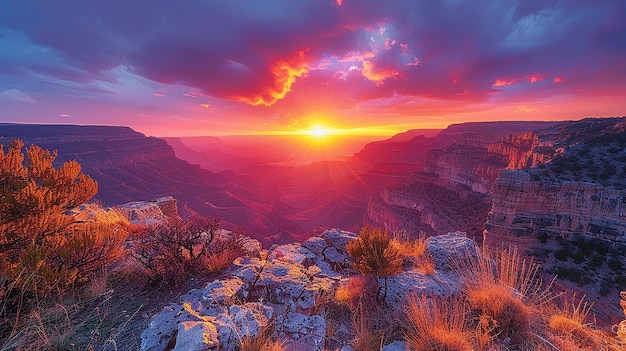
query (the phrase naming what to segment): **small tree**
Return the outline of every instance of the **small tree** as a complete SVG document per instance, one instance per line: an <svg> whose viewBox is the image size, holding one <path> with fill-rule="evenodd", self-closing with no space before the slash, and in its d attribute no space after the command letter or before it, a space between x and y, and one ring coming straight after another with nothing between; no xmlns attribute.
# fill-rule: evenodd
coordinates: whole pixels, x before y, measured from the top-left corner
<svg viewBox="0 0 626 351"><path fill-rule="evenodd" d="M379 228L364 227L360 232L358 239L348 243L346 248L348 253L354 261L354 267L363 274L368 274L380 279L384 279L384 290L383 301L385 301L387 292L388 282L388 277L396 275L402 271L402 258L397 241L392 240L387 231Z"/></svg>
<svg viewBox="0 0 626 351"><path fill-rule="evenodd" d="M0 253L14 263L17 256L30 245L41 245L45 239L65 232L74 219L65 212L90 200L98 191L97 183L87 175L81 174L81 168L77 161L66 162L57 168L53 167L53 163L57 156L56 151L52 153L37 146L31 146L26 151L26 158L22 151L24 145L21 140L12 140L6 153L0 144Z"/></svg>
<svg viewBox="0 0 626 351"><path fill-rule="evenodd" d="M77 161L66 162L55 168L53 164L58 154L33 145L23 152L24 143L20 140L14 140L9 143L6 153L0 144L0 281L6 284L17 283L19 289L45 290L48 286L71 284L76 280L120 257L122 253L121 246L127 235L126 222L121 216L99 223L92 221L80 223L67 211L88 201L97 193L98 187L94 180L81 172L81 167Z"/></svg>

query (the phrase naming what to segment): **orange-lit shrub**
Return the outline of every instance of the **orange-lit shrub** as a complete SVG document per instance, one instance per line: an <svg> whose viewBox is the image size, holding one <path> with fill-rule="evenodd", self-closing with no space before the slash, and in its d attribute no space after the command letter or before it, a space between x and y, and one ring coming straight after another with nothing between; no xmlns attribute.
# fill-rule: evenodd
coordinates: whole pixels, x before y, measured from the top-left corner
<svg viewBox="0 0 626 351"><path fill-rule="evenodd" d="M403 261L400 252L399 246L397 241L391 239L388 232L379 228L374 228L364 227L360 232L358 239L347 244L346 248L348 253L354 261L354 267L363 274L368 274L385 280L385 286L383 300L386 298L387 278L401 272Z"/></svg>
<svg viewBox="0 0 626 351"><path fill-rule="evenodd" d="M0 145L0 263L1 281L13 288L42 291L54 286L62 287L83 279L95 270L120 257L122 253L121 246L126 237L126 221L120 217L113 221L102 222L90 221L79 223L69 210L91 199L97 192L97 183L87 175L81 174L81 166L75 161L66 162L58 167L52 166L57 154L36 146L28 147L25 154L21 151L24 145L19 139L10 143L7 152Z"/></svg>

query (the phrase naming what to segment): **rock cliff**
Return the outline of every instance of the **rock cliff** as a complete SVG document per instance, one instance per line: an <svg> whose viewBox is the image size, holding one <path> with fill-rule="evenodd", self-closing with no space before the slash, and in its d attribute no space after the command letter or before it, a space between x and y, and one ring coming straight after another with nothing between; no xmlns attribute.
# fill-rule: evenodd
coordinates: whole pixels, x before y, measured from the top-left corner
<svg viewBox="0 0 626 351"><path fill-rule="evenodd" d="M26 146L37 145L50 150L58 150L58 161L77 160L85 170L96 171L130 165L137 163L153 161L161 159L174 157L173 149L163 140L153 137L147 137L127 127L99 126L53 125L42 126L38 125L0 124L0 135L7 141L14 138L20 138L24 141Z"/></svg>
<svg viewBox="0 0 626 351"><path fill-rule="evenodd" d="M509 169L500 172L491 189L492 209L488 217L484 238L487 243L498 245L502 242L516 242L520 244L528 244L538 237L545 239L552 237L568 238L577 235L600 238L614 242L626 242L626 208L624 187L626 174L626 135L624 131L625 118L593 119L572 122L565 122L546 129L523 135L509 137L491 146L492 150L509 154Z"/></svg>
<svg viewBox="0 0 626 351"><path fill-rule="evenodd" d="M523 243L534 239L538 236L549 237L563 237L568 238L573 234L593 236L616 241L626 241L626 213L625 190L611 189L596 183L564 181L536 181L531 178L530 172L521 170L506 170L501 172L492 189L492 207L486 227L485 240L490 243L509 242L513 241Z"/></svg>
<svg viewBox="0 0 626 351"><path fill-rule="evenodd" d="M422 232L429 235L445 233L460 230L466 231L470 237L480 239L482 235L484 220L489 210L489 202L485 195L461 188L450 189L442 185L438 179L432 175L423 173L414 175L410 181L397 185L387 187L371 198L368 208L368 219L375 224L392 231L405 230L412 236L417 236Z"/></svg>
<svg viewBox="0 0 626 351"><path fill-rule="evenodd" d="M530 131L555 125L548 122L477 122L452 125L430 139L416 137L406 142L414 147L405 149L416 155L421 155L420 165L425 172L415 173L401 185L388 186L371 197L368 206L367 219L374 224L382 226L390 230L406 229L410 232L442 233L462 229L472 237L480 240L488 208L488 195L492 184L501 169L524 164L535 155L534 151L539 145L538 137ZM378 143L365 148L362 153L371 158L375 155L385 155L385 159L402 156L409 160L416 160L394 150L402 148L403 143L392 143L393 137L390 141Z"/></svg>

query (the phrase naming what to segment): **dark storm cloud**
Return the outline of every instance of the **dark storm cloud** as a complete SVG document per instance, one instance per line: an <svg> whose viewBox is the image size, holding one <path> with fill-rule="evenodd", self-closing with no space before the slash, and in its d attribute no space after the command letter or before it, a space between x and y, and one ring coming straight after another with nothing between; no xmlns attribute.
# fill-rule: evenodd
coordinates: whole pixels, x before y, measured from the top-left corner
<svg viewBox="0 0 626 351"><path fill-rule="evenodd" d="M116 80L115 69L120 67L155 82L184 85L212 96L257 104L271 104L287 95L296 79L304 79L315 70L345 71L350 64L358 68L342 77L352 91L352 99L371 99L397 94L448 100L483 100L503 92L515 93L515 97L540 96L541 92L569 92L586 87L599 89L601 85L588 83L600 76L609 76L609 87L624 87L626 47L626 11L622 1L478 1L446 0L404 1L344 0L341 5L326 0L216 1L62 1L4 0L0 7L0 73L9 76L41 76L80 83ZM542 80L532 80L529 76L542 76ZM511 89L514 84L528 89ZM511 84L494 84L500 80Z"/></svg>

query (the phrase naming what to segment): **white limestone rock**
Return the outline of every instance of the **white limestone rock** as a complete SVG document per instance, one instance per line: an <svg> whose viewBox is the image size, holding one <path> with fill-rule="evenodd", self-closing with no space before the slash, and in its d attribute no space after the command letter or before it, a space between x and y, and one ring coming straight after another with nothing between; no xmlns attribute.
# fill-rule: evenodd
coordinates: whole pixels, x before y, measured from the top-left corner
<svg viewBox="0 0 626 351"><path fill-rule="evenodd" d="M327 246L328 248L328 243L323 238L319 237L312 237L308 239L302 244L303 247L308 249L316 255L321 255L323 251Z"/></svg>
<svg viewBox="0 0 626 351"><path fill-rule="evenodd" d="M176 343L174 351L203 351L219 347L219 341L217 335L217 329L212 323L206 322L188 321L184 321L180 323L179 322L176 337Z"/></svg>
<svg viewBox="0 0 626 351"><path fill-rule="evenodd" d="M269 251L267 259L268 261L272 262L277 260L285 262L293 263L306 264L306 260L310 264L315 258L315 254L310 250L296 243L292 243L275 247Z"/></svg>
<svg viewBox="0 0 626 351"><path fill-rule="evenodd" d="M182 296L181 297L181 301L198 301L207 306L210 304L221 304L221 305L234 303L238 298L242 297L245 284L240 278L234 276L222 280L218 280L210 282L203 289L195 289Z"/></svg>
<svg viewBox="0 0 626 351"><path fill-rule="evenodd" d="M326 320L321 316L317 315L309 316L294 312L290 312L284 317L280 317L277 322L279 336L287 340L288 349L295 349L303 351L319 351L324 350L324 341L326 334Z"/></svg>
<svg viewBox="0 0 626 351"><path fill-rule="evenodd" d="M328 242L329 246L335 247L338 251L346 252L346 244L349 242L357 239L358 235L354 233L336 229L327 230L320 236Z"/></svg>
<svg viewBox="0 0 626 351"><path fill-rule="evenodd" d="M395 341L387 345L383 346L382 351L406 351L410 350L410 349L407 343L403 341Z"/></svg>
<svg viewBox="0 0 626 351"><path fill-rule="evenodd" d="M454 262L456 261L478 256L478 251L475 242L467 237L464 232L455 232L439 236L429 237L426 241L426 252L432 256L436 270L449 271L454 269Z"/></svg>
<svg viewBox="0 0 626 351"><path fill-rule="evenodd" d="M461 281L460 277L453 275L446 275L437 273L430 275L423 274L417 270L405 271L393 277L388 277L387 282L386 302L394 308L400 309L407 304L407 299L414 295L421 295L447 297L460 294ZM384 293L384 279L379 279L379 284L383 287L380 293Z"/></svg>

